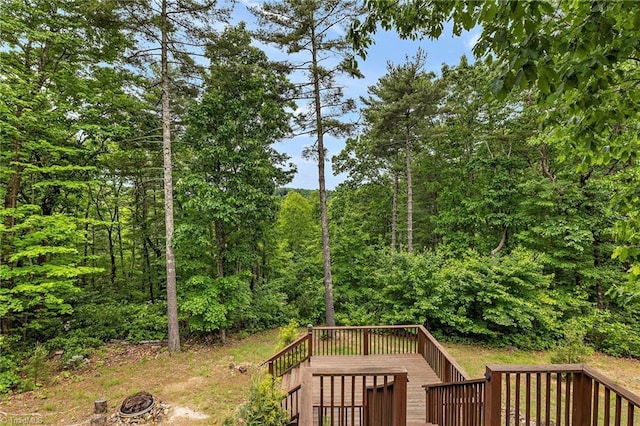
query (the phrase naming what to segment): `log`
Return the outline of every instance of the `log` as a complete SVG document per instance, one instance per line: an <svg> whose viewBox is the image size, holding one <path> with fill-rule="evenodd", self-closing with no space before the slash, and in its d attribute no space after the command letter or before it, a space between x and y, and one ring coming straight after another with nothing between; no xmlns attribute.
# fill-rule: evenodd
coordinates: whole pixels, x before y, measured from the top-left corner
<svg viewBox="0 0 640 426"><path fill-rule="evenodd" d="M107 412L107 400L105 399L101 399L94 401L94 413L97 414L103 414Z"/></svg>

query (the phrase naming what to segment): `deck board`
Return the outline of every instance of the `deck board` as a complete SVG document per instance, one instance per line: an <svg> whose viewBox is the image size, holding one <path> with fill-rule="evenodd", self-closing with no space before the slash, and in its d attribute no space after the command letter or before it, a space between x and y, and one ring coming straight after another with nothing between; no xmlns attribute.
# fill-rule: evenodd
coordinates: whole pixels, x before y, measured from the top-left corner
<svg viewBox="0 0 640 426"><path fill-rule="evenodd" d="M425 392L422 385L441 383L439 378L420 354L397 354L395 355L376 355L358 356L354 355L344 356L312 356L308 367L326 369L331 368L350 369L375 368L393 368L402 367L406 369L408 378L407 391L407 423L418 424L425 422ZM319 404L320 384L319 378L313 381L315 405ZM355 396L357 400L362 401L362 391ZM287 382L288 386L294 386L299 383Z"/></svg>

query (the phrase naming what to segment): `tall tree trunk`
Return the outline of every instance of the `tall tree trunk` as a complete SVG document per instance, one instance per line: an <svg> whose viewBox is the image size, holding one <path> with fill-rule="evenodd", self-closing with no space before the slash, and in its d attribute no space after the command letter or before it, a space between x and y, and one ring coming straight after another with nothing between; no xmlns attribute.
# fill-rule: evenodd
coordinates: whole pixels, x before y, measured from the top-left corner
<svg viewBox="0 0 640 426"><path fill-rule="evenodd" d="M168 327L168 349L170 353L180 352L180 341L178 325L176 275L175 261L172 241L174 229L173 212L172 158L171 154L170 109L168 63L168 27L167 0L162 0L161 29L161 74L162 96L162 135L163 143L164 183L165 224L166 250L166 280Z"/></svg>
<svg viewBox="0 0 640 426"><path fill-rule="evenodd" d="M593 239L593 264L595 269L598 270L601 265L601 261L599 248L601 243L599 235L596 232L592 231ZM604 299L603 290L602 279L599 275L596 281L596 293L597 307L600 311L604 309Z"/></svg>
<svg viewBox="0 0 640 426"><path fill-rule="evenodd" d="M412 161L411 151L412 147L411 141L408 134L407 135L405 147L406 169L407 191L407 252L411 253L413 250L413 202L412 173L411 169Z"/></svg>
<svg viewBox="0 0 640 426"><path fill-rule="evenodd" d="M325 319L327 326L335 326L335 314L333 298L333 290L331 266L330 247L328 219L325 179L325 153L323 141L324 133L320 94L320 77L318 74L318 63L316 45L316 37L314 29L312 27L311 41L312 39L312 63L314 90L314 101L317 136L318 168L319 189L321 220L322 242L323 246L325 299Z"/></svg>
<svg viewBox="0 0 640 426"><path fill-rule="evenodd" d="M108 240L108 246L110 262L110 279L111 289L114 290L115 286L117 271L116 259L114 246L113 235L113 222L111 225L106 227L107 234Z"/></svg>
<svg viewBox="0 0 640 426"><path fill-rule="evenodd" d="M216 258L217 272L217 276L221 278L224 277L224 271L225 261L224 257L225 249L225 237L223 233L222 224L220 220L215 220L215 236L217 249Z"/></svg>
<svg viewBox="0 0 640 426"><path fill-rule="evenodd" d="M121 272L122 274L127 275L126 270L124 255L123 241L122 234L122 229L119 214L119 208L116 203L115 219L116 233L118 241L118 246L120 262Z"/></svg>
<svg viewBox="0 0 640 426"><path fill-rule="evenodd" d="M498 245L491 251L491 255L492 257L496 257L499 252L503 249L506 244L507 240L508 232L508 227L504 225L502 236L500 241Z"/></svg>
<svg viewBox="0 0 640 426"><path fill-rule="evenodd" d="M7 187L4 200L4 209L15 209L17 206L17 199L20 188L23 169L22 163L20 160L20 156L22 145L19 137L15 136L13 140L12 147L12 162L13 168ZM6 216L5 222L6 228L12 228L15 224L15 218L12 213ZM18 107L16 111L16 119L19 121L22 115L22 107ZM18 131L22 130L22 127L19 123L18 127ZM3 258L3 264L5 259Z"/></svg>
<svg viewBox="0 0 640 426"><path fill-rule="evenodd" d="M398 201L399 179L398 172L394 170L393 175L393 183L392 206L392 212L391 235L391 247L392 251L395 251L397 246L397 234L398 212Z"/></svg>

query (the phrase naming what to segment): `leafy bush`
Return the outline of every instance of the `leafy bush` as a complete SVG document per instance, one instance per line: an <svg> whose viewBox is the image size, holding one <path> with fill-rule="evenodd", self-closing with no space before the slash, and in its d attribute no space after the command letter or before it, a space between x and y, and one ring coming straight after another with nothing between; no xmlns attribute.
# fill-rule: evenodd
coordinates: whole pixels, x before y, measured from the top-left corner
<svg viewBox="0 0 640 426"><path fill-rule="evenodd" d="M102 346L103 342L99 339L93 337L89 337L84 331L74 331L64 335L62 335L48 341L45 346L50 351L63 350L62 363L66 365L75 357L80 357L85 358L93 352L95 348Z"/></svg>
<svg viewBox="0 0 640 426"><path fill-rule="evenodd" d="M433 288L424 292L425 296L419 305L426 311L430 325L447 335L465 337L492 344L511 345L527 349L540 349L550 347L555 340L558 324L557 302L551 297L547 289L551 281L551 276L545 275L534 254L529 251L518 249L507 255L494 258L470 252L463 259L452 259L433 274Z"/></svg>
<svg viewBox="0 0 640 426"><path fill-rule="evenodd" d="M123 329L126 330L126 335L123 337L128 341L136 343L145 340L162 340L167 338L167 316L166 303L160 303L139 305L133 305L136 309L132 314L130 322L124 325Z"/></svg>
<svg viewBox="0 0 640 426"><path fill-rule="evenodd" d="M285 347L295 341L299 336L299 331L300 325L297 320L291 319L287 326L282 327L279 332L277 348L281 349Z"/></svg>
<svg viewBox="0 0 640 426"><path fill-rule="evenodd" d="M568 321L564 334L564 340L554 350L551 355L551 361L554 363L563 364L584 363L593 352L592 348L585 344L585 339L586 331L583 324L576 320Z"/></svg>
<svg viewBox="0 0 640 426"><path fill-rule="evenodd" d="M255 372L252 375L251 383L247 400L244 404L239 407L235 414L224 420L224 425L229 426L241 425L252 426L285 426L289 424L289 415L286 410L282 408L281 402L286 395L280 390L279 382L274 380L270 375L266 375Z"/></svg>
<svg viewBox="0 0 640 426"><path fill-rule="evenodd" d="M8 392L12 389L19 385L21 381L21 377L17 374L18 370L18 363L15 356L3 353L0 357L0 395Z"/></svg>
<svg viewBox="0 0 640 426"><path fill-rule="evenodd" d="M122 339L134 342L145 340L160 340L165 339L167 334L166 303L162 302L152 303L139 303L119 304L109 301L101 303L78 305L73 317L72 327L76 330L81 330L84 334L103 341L107 341L111 339Z"/></svg>
<svg viewBox="0 0 640 426"><path fill-rule="evenodd" d="M586 332L586 339L597 350L612 356L620 356L640 358L640 328L637 323L633 322L633 315L616 315L609 311L596 311L588 320L589 327Z"/></svg>
<svg viewBox="0 0 640 426"><path fill-rule="evenodd" d="M39 387L47 380L50 373L49 367L46 361L46 358L49 352L43 345L37 345L27 360L22 368L25 378L20 385L20 389L23 391L29 391Z"/></svg>
<svg viewBox="0 0 640 426"><path fill-rule="evenodd" d="M190 278L187 282L187 290L180 305L181 313L187 319L190 330L198 332L210 332L231 327L236 323L242 320L250 309L251 299L251 294L247 280L240 275L218 278L213 278L206 276L197 275Z"/></svg>

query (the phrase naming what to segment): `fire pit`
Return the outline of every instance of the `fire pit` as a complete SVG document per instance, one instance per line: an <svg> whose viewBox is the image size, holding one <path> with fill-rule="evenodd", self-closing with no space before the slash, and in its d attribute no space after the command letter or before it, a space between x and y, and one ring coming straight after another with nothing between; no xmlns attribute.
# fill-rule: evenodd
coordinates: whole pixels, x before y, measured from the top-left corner
<svg viewBox="0 0 640 426"><path fill-rule="evenodd" d="M137 417L142 416L152 410L155 404L155 400L153 396L146 392L140 392L136 394L128 397L122 402L119 412L120 416L125 417Z"/></svg>

